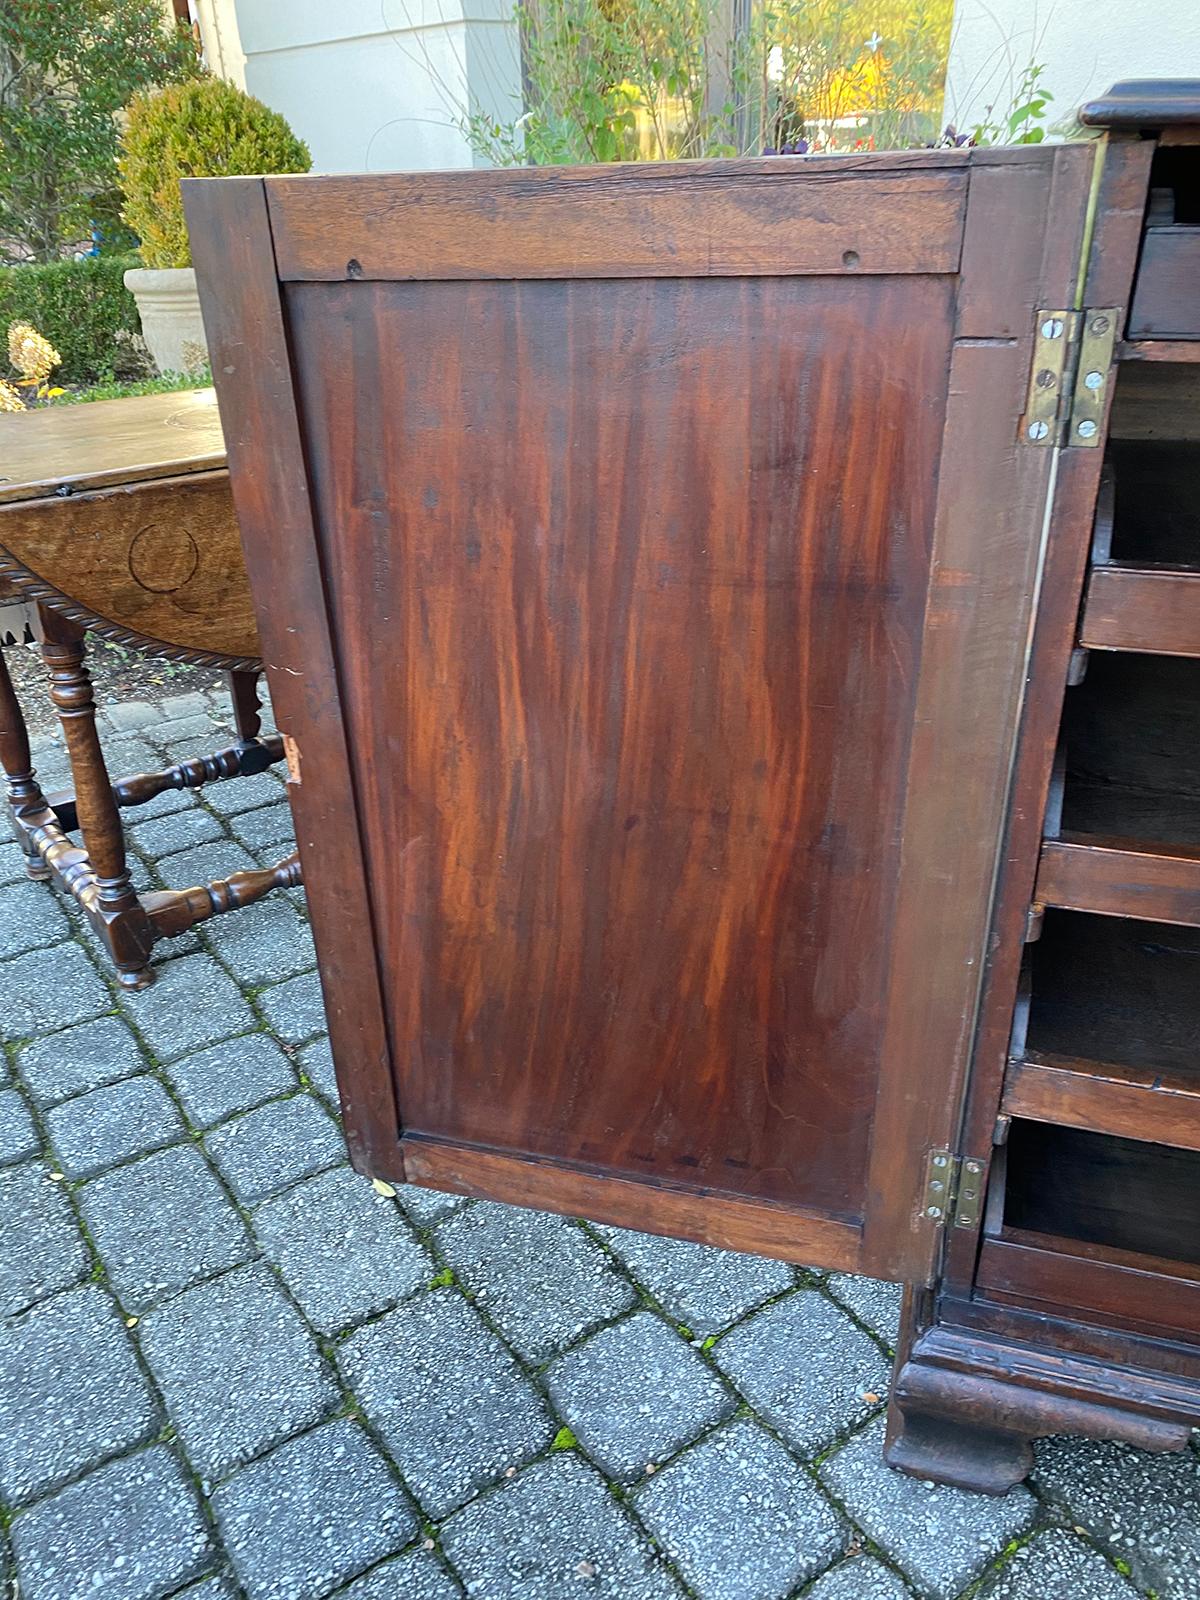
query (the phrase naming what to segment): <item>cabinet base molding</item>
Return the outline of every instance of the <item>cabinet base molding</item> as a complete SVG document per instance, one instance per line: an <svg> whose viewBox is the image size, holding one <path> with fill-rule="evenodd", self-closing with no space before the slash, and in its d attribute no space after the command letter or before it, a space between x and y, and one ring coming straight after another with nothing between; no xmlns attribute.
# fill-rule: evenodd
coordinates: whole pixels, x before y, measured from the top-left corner
<svg viewBox="0 0 1200 1600"><path fill-rule="evenodd" d="M1060 1433L1121 1441L1149 1451L1183 1450L1200 1416L1200 1395L1195 1386L1165 1375L1111 1367L1057 1352L934 1327L919 1335L894 1378L885 1457L891 1465L908 1473L978 1492L1001 1494L1024 1478L1033 1464L1032 1439Z"/></svg>

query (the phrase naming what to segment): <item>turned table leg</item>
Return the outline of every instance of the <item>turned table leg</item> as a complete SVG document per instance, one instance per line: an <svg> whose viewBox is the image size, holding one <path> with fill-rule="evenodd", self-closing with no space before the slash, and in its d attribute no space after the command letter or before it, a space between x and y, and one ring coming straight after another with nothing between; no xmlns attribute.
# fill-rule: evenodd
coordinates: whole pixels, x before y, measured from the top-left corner
<svg viewBox="0 0 1200 1600"><path fill-rule="evenodd" d="M49 878L50 872L38 853L27 832L18 824L23 815L46 810L46 802L33 768L27 727L10 676L4 651L0 648L0 762L5 774L7 799L17 826L16 832L26 858L26 872L30 878L43 881Z"/></svg>
<svg viewBox="0 0 1200 1600"><path fill-rule="evenodd" d="M225 674L232 702L234 720L239 746L247 746L258 742L261 726L260 708L261 702L258 693L258 683L260 674L256 671L234 670Z"/></svg>
<svg viewBox="0 0 1200 1600"><path fill-rule="evenodd" d="M92 685L85 661L84 630L60 615L42 607L43 655L50 673L51 696L61 719L75 786L76 815L95 882L83 903L107 941L122 985L141 988L154 980L147 961L154 936L130 879L123 832L97 730Z"/></svg>

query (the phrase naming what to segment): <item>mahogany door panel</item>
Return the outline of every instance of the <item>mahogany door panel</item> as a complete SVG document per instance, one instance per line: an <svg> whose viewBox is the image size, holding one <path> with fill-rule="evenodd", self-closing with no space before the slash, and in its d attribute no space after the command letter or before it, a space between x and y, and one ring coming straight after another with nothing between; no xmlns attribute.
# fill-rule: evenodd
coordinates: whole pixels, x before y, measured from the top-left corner
<svg viewBox="0 0 1200 1600"><path fill-rule="evenodd" d="M409 1132L854 1216L863 1184L876 1082L907 755L928 571L954 283L947 276L852 282L804 278L291 286L287 298L305 436L342 440L337 454L312 451L314 504L336 635L376 642L343 658L343 701L365 836L400 1106ZM356 405L357 393L391 396L388 406Z"/></svg>
<svg viewBox="0 0 1200 1600"><path fill-rule="evenodd" d="M820 163L753 162L597 172L474 173L185 185L246 553L278 719L293 745L293 799L352 1150L364 1169L822 1264L925 1276L936 1237L920 1201L926 1151L953 1136L987 928L1053 455L1019 439L1036 305L1065 306L1077 272L1092 154L1062 149L974 155L951 151ZM998 272L998 251L1022 248L1020 272ZM329 836L340 790L344 834Z"/></svg>

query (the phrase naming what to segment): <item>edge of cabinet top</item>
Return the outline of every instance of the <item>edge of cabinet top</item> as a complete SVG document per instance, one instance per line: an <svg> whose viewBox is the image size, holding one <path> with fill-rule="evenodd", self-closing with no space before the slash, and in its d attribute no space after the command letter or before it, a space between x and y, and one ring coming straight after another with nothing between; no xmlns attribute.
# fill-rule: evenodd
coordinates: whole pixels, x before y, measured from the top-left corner
<svg viewBox="0 0 1200 1600"><path fill-rule="evenodd" d="M187 473L223 469L226 463L225 446L213 388L200 389L44 408L0 415L0 505Z"/></svg>

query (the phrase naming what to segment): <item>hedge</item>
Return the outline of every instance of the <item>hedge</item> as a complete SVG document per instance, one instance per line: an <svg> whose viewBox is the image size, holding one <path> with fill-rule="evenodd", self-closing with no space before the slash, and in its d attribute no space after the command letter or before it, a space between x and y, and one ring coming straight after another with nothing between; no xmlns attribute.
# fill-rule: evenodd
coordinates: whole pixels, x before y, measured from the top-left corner
<svg viewBox="0 0 1200 1600"><path fill-rule="evenodd" d="M76 260L0 267L0 351L10 321L27 320L58 350L63 359L51 381L70 384L111 381L114 376L136 370L138 363L126 340L116 338L118 332L141 333L134 299L124 287L123 274L129 267L141 265L135 255L103 255Z"/></svg>

